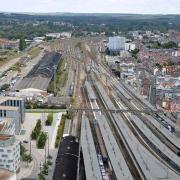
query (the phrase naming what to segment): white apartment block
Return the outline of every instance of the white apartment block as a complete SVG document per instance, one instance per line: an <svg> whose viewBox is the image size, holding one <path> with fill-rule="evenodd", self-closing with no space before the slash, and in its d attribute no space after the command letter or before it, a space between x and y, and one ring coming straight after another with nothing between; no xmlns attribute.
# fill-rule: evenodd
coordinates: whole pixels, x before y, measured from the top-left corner
<svg viewBox="0 0 180 180"><path fill-rule="evenodd" d="M125 43L125 50L127 51L131 51L135 50L136 46L134 43Z"/></svg>
<svg viewBox="0 0 180 180"><path fill-rule="evenodd" d="M110 51L118 51L125 50L125 41L126 41L125 37L122 37L116 36L114 37L109 37L109 40L108 47Z"/></svg>

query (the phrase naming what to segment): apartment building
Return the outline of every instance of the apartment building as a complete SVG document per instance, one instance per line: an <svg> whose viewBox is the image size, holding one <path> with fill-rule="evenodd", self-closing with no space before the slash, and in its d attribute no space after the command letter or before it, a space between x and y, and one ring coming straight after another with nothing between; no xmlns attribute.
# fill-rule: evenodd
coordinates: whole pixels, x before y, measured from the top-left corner
<svg viewBox="0 0 180 180"><path fill-rule="evenodd" d="M15 136L11 135L0 134L0 169L6 169L12 172L17 172L20 168L20 142L15 139Z"/></svg>
<svg viewBox="0 0 180 180"><path fill-rule="evenodd" d="M121 37L117 36L115 37L109 37L109 40L108 47L110 51L120 51L125 50L125 41L126 41L125 37Z"/></svg>

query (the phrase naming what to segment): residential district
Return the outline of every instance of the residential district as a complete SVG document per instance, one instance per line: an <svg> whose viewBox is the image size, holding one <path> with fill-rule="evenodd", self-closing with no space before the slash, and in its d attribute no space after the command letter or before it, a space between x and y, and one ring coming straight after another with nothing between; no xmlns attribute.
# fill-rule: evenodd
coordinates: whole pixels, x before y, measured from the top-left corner
<svg viewBox="0 0 180 180"><path fill-rule="evenodd" d="M46 180L120 180L143 179L154 180L163 179L180 180L180 31L170 30L163 32L156 30L138 30L125 33L113 32L110 37L104 32L93 32L87 33L83 31L81 36L73 36L72 31L56 32L50 32L42 36L35 37L31 39L14 39L0 38L0 128L0 180L21 180L28 180L33 179ZM22 43L26 44L25 48Z"/></svg>

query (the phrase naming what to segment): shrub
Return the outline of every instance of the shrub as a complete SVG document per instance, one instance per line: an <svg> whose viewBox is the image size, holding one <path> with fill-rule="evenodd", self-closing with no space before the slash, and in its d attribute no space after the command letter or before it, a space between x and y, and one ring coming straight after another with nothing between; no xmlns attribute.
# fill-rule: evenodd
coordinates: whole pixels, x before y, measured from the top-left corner
<svg viewBox="0 0 180 180"><path fill-rule="evenodd" d="M53 122L53 113L49 113L47 117L47 120L45 122L46 126L51 126Z"/></svg>
<svg viewBox="0 0 180 180"><path fill-rule="evenodd" d="M52 163L49 159L47 162L48 166L51 166L52 164Z"/></svg>

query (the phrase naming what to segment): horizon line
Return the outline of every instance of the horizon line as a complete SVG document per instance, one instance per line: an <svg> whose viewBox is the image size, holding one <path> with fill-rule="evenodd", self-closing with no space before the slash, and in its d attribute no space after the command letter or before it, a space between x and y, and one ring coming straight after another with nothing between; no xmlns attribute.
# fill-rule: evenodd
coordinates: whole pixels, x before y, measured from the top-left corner
<svg viewBox="0 0 180 180"><path fill-rule="evenodd" d="M122 15L120 14L125 15L165 15L163 16L170 15L180 15L180 12L179 14L175 13L174 14L172 13L126 13L110 12L40 12L24 11L25 12L21 11L0 11L0 13L9 14L14 14L12 13L17 14L59 14L57 13L62 14L112 14L119 15L117 14Z"/></svg>

